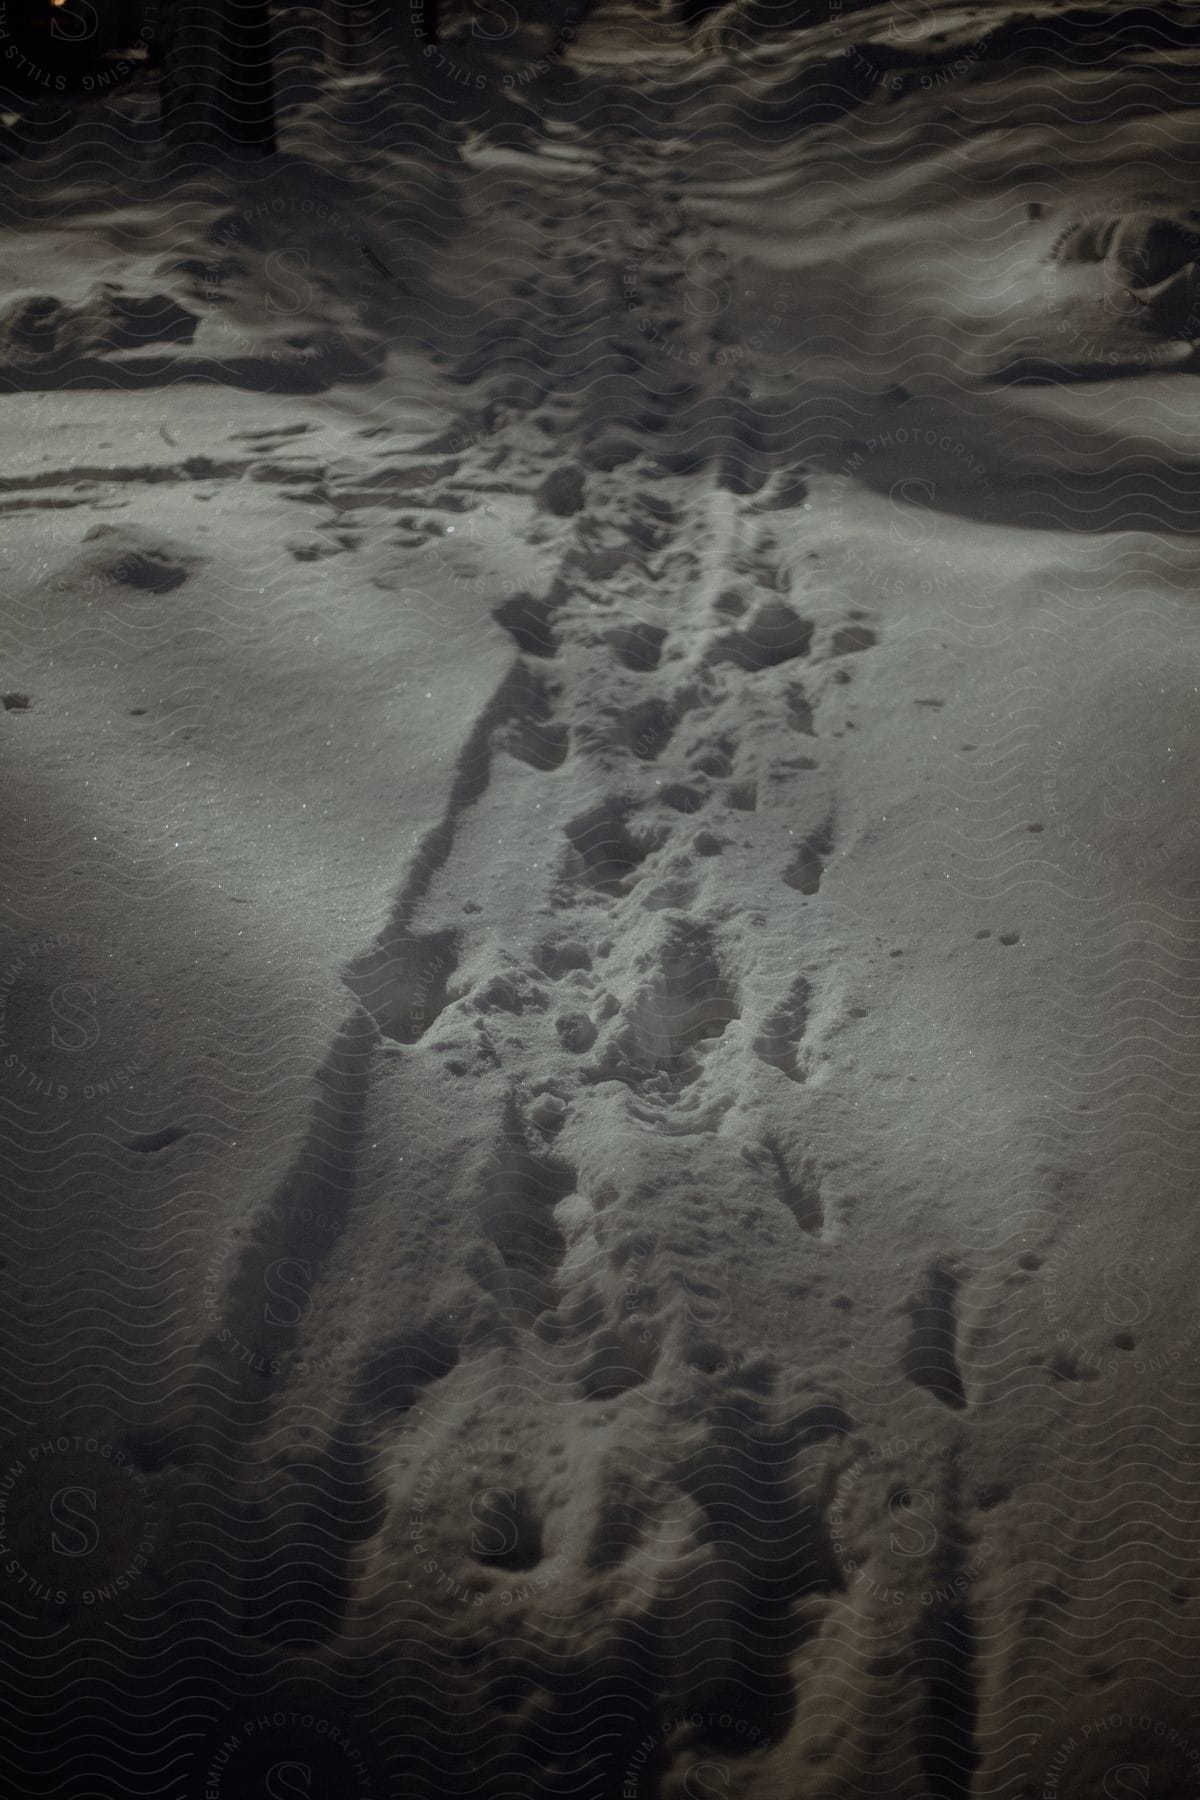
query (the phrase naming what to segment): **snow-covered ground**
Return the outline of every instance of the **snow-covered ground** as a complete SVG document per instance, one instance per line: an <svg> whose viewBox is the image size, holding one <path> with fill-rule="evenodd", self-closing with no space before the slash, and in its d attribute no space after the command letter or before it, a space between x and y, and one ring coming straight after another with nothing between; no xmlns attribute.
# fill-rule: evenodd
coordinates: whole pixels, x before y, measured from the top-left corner
<svg viewBox="0 0 1200 1800"><path fill-rule="evenodd" d="M0 1512L6 1758L74 1796L283 1794L773 1800L1184 1797L1199 1787L1194 1203L1200 876L1195 370L1194 28L1186 8L869 5L717 10L694 28L620 2L485 38L449 4L435 55L369 45L343 73L316 70L299 11L281 20L281 153L267 162L164 155L136 85L4 165L2 822L5 943L0 959L7 1379Z"/></svg>

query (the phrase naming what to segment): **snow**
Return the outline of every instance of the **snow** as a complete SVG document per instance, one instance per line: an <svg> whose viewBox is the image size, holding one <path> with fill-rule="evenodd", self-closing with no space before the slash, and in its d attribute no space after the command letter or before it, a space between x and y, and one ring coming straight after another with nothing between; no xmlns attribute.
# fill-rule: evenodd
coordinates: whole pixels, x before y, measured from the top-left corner
<svg viewBox="0 0 1200 1800"><path fill-rule="evenodd" d="M163 154L149 89L133 85L7 161L3 215L13 280L1 304L5 946L0 956L0 1069L15 1359L0 1480L0 1614L42 1674L5 1724L25 1761L86 1792L248 1795L296 1764L338 1793L637 1796L1095 1795L1139 1767L1164 1800L1194 1784L1194 1251L1197 677L1192 210L1186 12L1037 6L719 8L695 25L627 4L535 18L494 46L450 6L436 60L378 42L341 72L316 69L298 10L281 15L279 155ZM62 1495L85 1492L98 1532L64 1551ZM97 1711L63 1736L62 1705L86 1681Z"/></svg>

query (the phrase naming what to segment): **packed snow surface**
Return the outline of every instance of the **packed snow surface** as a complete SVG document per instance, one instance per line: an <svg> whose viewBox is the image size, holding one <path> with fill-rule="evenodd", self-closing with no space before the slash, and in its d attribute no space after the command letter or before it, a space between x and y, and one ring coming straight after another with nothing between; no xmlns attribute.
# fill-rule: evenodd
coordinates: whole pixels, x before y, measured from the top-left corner
<svg viewBox="0 0 1200 1800"><path fill-rule="evenodd" d="M314 1794L593 1800L985 1800L1191 1794L1200 1780L1195 1201L1200 943L1196 358L1200 321L1195 22L1188 7L756 5L695 22L618 3L486 34L448 3L436 51L375 40L322 67L300 10L279 15L280 154L163 153L144 81L61 119L47 100L5 165L2 826L6 870L0 1032L9 1337L0 1546L8 1751L78 1795L256 1796L302 1765Z"/></svg>

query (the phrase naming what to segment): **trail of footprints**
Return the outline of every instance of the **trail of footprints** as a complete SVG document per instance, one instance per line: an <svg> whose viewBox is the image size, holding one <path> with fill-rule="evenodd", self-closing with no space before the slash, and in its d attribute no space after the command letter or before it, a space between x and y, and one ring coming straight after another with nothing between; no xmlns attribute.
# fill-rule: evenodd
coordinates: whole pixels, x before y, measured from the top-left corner
<svg viewBox="0 0 1200 1800"><path fill-rule="evenodd" d="M826 1504L799 1480L814 1452L840 1451L856 1423L835 1398L780 1414L779 1370L770 1357L728 1361L709 1215L638 1227L611 1183L582 1194L580 1170L558 1140L566 1119L619 1100L626 1123L652 1141L714 1132L755 1069L785 1120L800 1102L819 997L814 969L764 1001L739 967L738 942L760 908L794 910L798 934L837 845L836 815L819 807L797 840L762 816L772 786L817 771L822 693L877 637L861 614L821 631L794 600L775 540L753 507L763 482L740 447L678 452L679 473L633 503L619 461L590 460L583 511L562 502L557 578L545 593L508 595L492 614L513 645L513 666L465 745L445 815L420 846L385 930L347 969L348 1015L321 1071L307 1141L253 1230L222 1302L224 1397L212 1402L214 1439L233 1447L244 1630L288 1651L386 1640L398 1622L446 1684L426 1718L434 1766L470 1756L475 1704L455 1657L509 1645L511 1698L489 1713L481 1756L509 1731L521 1780L539 1735L549 1761L605 1735L607 1780L648 1730L659 1733L643 1790L652 1796L670 1760L663 1724L675 1700L708 1710L699 1740L740 1756L781 1740L797 1715L793 1663L820 1626L810 1603L845 1592ZM291 1390L304 1391L305 1316L263 1313L264 1270L302 1264L311 1293L357 1221L375 1076L383 1057L416 1060L460 1091L462 1109L496 1108L486 1162L447 1162L445 1209L478 1231L466 1271L476 1308L432 1305L361 1348L324 1403L335 1407L310 1451L283 1432ZM956 1271L935 1268L910 1307L902 1376L953 1411L967 1404L956 1350ZM820 1243L831 1226L820 1171L783 1127L740 1147L747 1175L801 1240ZM526 933L481 958L491 923L473 875L493 796L507 832L521 816L527 843L503 878L516 886ZM599 1440L590 1474L574 1469L558 1409L636 1408L668 1351L669 1382L642 1427L632 1409L613 1448ZM603 1585L558 1601L558 1629L535 1623L553 1511L579 1518L582 1569ZM714 592L696 548L696 470L710 464L733 537L720 551L730 575ZM495 1358L523 1404L494 1416L471 1372ZM748 852L765 872L751 900L720 872ZM533 1432L557 1474L543 1492L526 1475ZM970 1714L970 1682L939 1704ZM969 1621L937 1615L934 1632L969 1630ZM697 1611L696 1582L716 1596Z"/></svg>
<svg viewBox="0 0 1200 1800"><path fill-rule="evenodd" d="M705 883L736 823L757 811L758 769L738 737L742 684L812 657L814 627L780 598L777 575L758 604L723 591L709 621L597 627L584 596L555 604L520 595L496 607L496 623L513 638L515 666L466 749L446 817L423 844L385 933L345 971L353 1007L320 1075L309 1139L247 1250L225 1302L225 1330L245 1351L222 1429L246 1447L240 1514L245 1628L286 1650L333 1643L360 1628L373 1581L391 1596L411 1561L371 1447L398 1433L412 1482L433 1483L468 1426L438 1398L473 1356L453 1317L412 1319L362 1358L337 1424L317 1452L257 1462L252 1445L271 1441L303 1343L303 1320L263 1318L263 1268L300 1262L314 1284L354 1219L373 1062L385 1046L440 1059L445 1079L465 1085L496 1070L511 1075L488 1166L460 1170L460 1202L474 1211L482 1244L472 1274L523 1351L528 1380L558 1404L613 1405L647 1385L680 1327L671 1310L680 1272L661 1277L662 1247L589 1222L586 1236L606 1244L604 1277L580 1249L580 1216L605 1210L603 1195L582 1203L576 1168L554 1145L562 1114L597 1090L625 1089L628 1117L663 1132L711 1130L733 1098L707 1070L744 1006L728 928L744 909ZM796 1495L792 1451L849 1427L810 1419L791 1445L774 1418L771 1367L726 1369L719 1337L709 1340L690 1323L684 1365L711 1388L711 1429L675 1470L666 1512L658 1483L639 1494L636 1455L603 1472L583 1557L586 1568L626 1577L649 1604L645 1633L683 1633L672 1654L688 1659L686 1606L673 1590L676 1540L711 1542L711 1575L736 1591L723 1659L702 1690L717 1713L753 1714L763 1744L787 1731L796 1703L787 1665L809 1626L797 1603L843 1585L820 1510ZM523 1483L517 1438L479 1457L489 1532L462 1537L463 1489L446 1476L445 1516L430 1503L420 1511L422 1538L441 1546L427 1605L449 1607L521 1575L536 1584L544 1544L540 1503ZM524 767L540 867L527 881L528 942L506 946L505 967L468 980L474 931L488 924L478 901L453 923L428 922L437 893L471 893L455 866L460 836L478 826L494 785L514 762ZM814 986L802 976L749 1022L748 1051L768 1079L803 1086ZM744 1147L745 1163L801 1234L820 1240L827 1223L819 1175L780 1134ZM823 820L776 871L782 905L815 896L834 843L834 822ZM949 1394L945 1344L935 1321L914 1325L914 1379ZM777 694L782 730L809 741L817 730L809 711L796 718L796 684ZM627 1278L636 1256L637 1313L622 1317L606 1283ZM685 1278L687 1317L718 1300L696 1273ZM655 1716L624 1679L618 1698L639 1730ZM530 1070L552 1068L557 1107L530 1092ZM522 1678L553 1693L559 1679L549 1655ZM653 1659L642 1665L652 1692L666 1681ZM588 786L600 792L584 809L574 803Z"/></svg>
<svg viewBox="0 0 1200 1800"><path fill-rule="evenodd" d="M529 897L529 913L556 916L568 926L560 940L546 930L541 943L507 951L510 968L469 994L454 991L462 926L420 931L409 921L414 906L401 904L395 926L347 972L348 983L386 1037L405 1045L421 1041L454 998L461 1013L552 1014L558 1046L572 1054L600 1051L577 1071L582 1082L616 1080L669 1102L698 1077L705 1053L742 1014L737 979L724 965L717 918L729 910L722 899L694 912L703 877L734 839L738 816L756 812L760 787L751 763L743 773L738 735L718 721L739 711L728 670L768 669L809 654L814 628L789 609L772 600L735 633L719 628L730 611L727 593L707 648L669 696L636 697L675 636L663 627L625 627L597 638L589 619L519 595L495 609L528 669L496 703L482 742L473 740L463 766L472 775L450 810L438 863L449 860L457 826L482 803L497 753L553 777L572 755L594 768L602 796L579 812L562 803L580 790L578 779L553 791L530 824L549 845L547 882ZM805 981L763 1020L751 1041L762 1062L800 1083L810 989ZM827 817L796 845L779 871L780 882L805 897L815 896L834 845L834 820ZM626 903L664 916L656 952L622 968L622 949L637 935L597 916L597 906ZM577 681L547 679L537 666L564 653L572 625L583 643L576 645ZM552 989L565 976L592 1009L555 1010ZM637 977L640 991L623 1005L614 1001L609 983L622 975ZM608 676L589 677L598 652L609 659ZM813 728L807 714L798 727L806 737ZM578 914L580 937L568 927Z"/></svg>

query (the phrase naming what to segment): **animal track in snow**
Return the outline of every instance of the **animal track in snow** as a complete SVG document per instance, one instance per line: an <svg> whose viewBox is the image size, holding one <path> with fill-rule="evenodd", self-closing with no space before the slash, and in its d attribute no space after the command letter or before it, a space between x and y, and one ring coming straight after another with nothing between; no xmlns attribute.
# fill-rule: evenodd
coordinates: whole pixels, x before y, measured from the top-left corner
<svg viewBox="0 0 1200 1800"><path fill-rule="evenodd" d="M703 808L707 797L701 789L687 783L672 783L659 790L658 798L661 802L676 811L687 816L697 813Z"/></svg>
<svg viewBox="0 0 1200 1800"><path fill-rule="evenodd" d="M619 1079L637 1090L669 1097L697 1078L705 1052L740 1014L736 989L722 972L709 927L691 921L672 924L656 955L648 980L623 1012L622 1024L592 1078Z"/></svg>
<svg viewBox="0 0 1200 1800"><path fill-rule="evenodd" d="M710 664L730 663L747 672L759 672L808 655L815 628L813 621L804 618L781 601L771 601L758 608L744 629L728 633L718 639L709 656Z"/></svg>
<svg viewBox="0 0 1200 1800"><path fill-rule="evenodd" d="M481 1174L480 1220L486 1235L498 1251L508 1275L510 1305L515 1319L527 1325L558 1302L557 1276L565 1254L565 1241L553 1213L559 1202L576 1188L576 1172L570 1165L529 1146L514 1107L509 1107L499 1146Z"/></svg>
<svg viewBox="0 0 1200 1800"><path fill-rule="evenodd" d="M649 762L656 760L668 746L682 714L682 707L660 699L649 699L632 708L625 718L624 726L630 751L639 760Z"/></svg>
<svg viewBox="0 0 1200 1800"><path fill-rule="evenodd" d="M713 1588L738 1596L725 1615L725 1668L716 1668L700 1694L736 1719L754 1721L760 1745L774 1742L787 1733L795 1717L798 1697L791 1662L805 1634L797 1619L797 1604L810 1597L831 1594L844 1586L830 1533L819 1509L796 1489L789 1434L772 1424L763 1401L745 1394L729 1393L705 1410L704 1427L675 1470L675 1481L701 1513L696 1550L706 1545L704 1565Z"/></svg>
<svg viewBox="0 0 1200 1800"><path fill-rule="evenodd" d="M819 1184L810 1170L805 1166L794 1172L778 1142L772 1135L765 1139L761 1151L746 1150L746 1158L754 1166L767 1168L773 1176L779 1200L792 1215L800 1229L812 1235L821 1235L825 1221L825 1210Z"/></svg>
<svg viewBox="0 0 1200 1800"><path fill-rule="evenodd" d="M645 624L632 627L618 627L607 633L606 639L618 661L627 669L636 673L652 673L659 665L663 644L667 636L666 629Z"/></svg>
<svg viewBox="0 0 1200 1800"><path fill-rule="evenodd" d="M860 624L852 624L835 630L831 642L831 651L836 655L859 653L877 645L878 637L873 628Z"/></svg>
<svg viewBox="0 0 1200 1800"><path fill-rule="evenodd" d="M809 982L800 977L793 985L786 1001L765 1018L760 1031L753 1041L754 1052L765 1062L778 1069L792 1081L802 1083L806 1077L797 1060L797 1053L807 1030L811 992Z"/></svg>
<svg viewBox="0 0 1200 1800"><path fill-rule="evenodd" d="M589 948L577 939L546 939L534 952L534 963L537 971L550 980L558 981L566 974L576 971L589 971L592 967L592 954Z"/></svg>
<svg viewBox="0 0 1200 1800"><path fill-rule="evenodd" d="M667 830L643 827L639 830L631 830L627 822L634 808L628 803L612 799L577 818L564 827L572 851L588 884L600 892L619 897L627 893L646 858L666 841Z"/></svg>
<svg viewBox="0 0 1200 1800"><path fill-rule="evenodd" d="M819 890L826 863L833 847L833 825L831 819L804 840L784 871L783 880L805 896L815 895Z"/></svg>
<svg viewBox="0 0 1200 1800"><path fill-rule="evenodd" d="M728 734L722 734L711 743L702 743L690 753L690 759L698 771L715 779L729 779L735 772L735 759L738 747L736 741Z"/></svg>
<svg viewBox="0 0 1200 1800"><path fill-rule="evenodd" d="M911 1325L908 1345L903 1360L904 1372L913 1384L926 1389L945 1406L957 1410L966 1408L967 1399L957 1358L957 1328L956 1307L959 1278L950 1268L935 1264L927 1273L923 1290L909 1305Z"/></svg>

